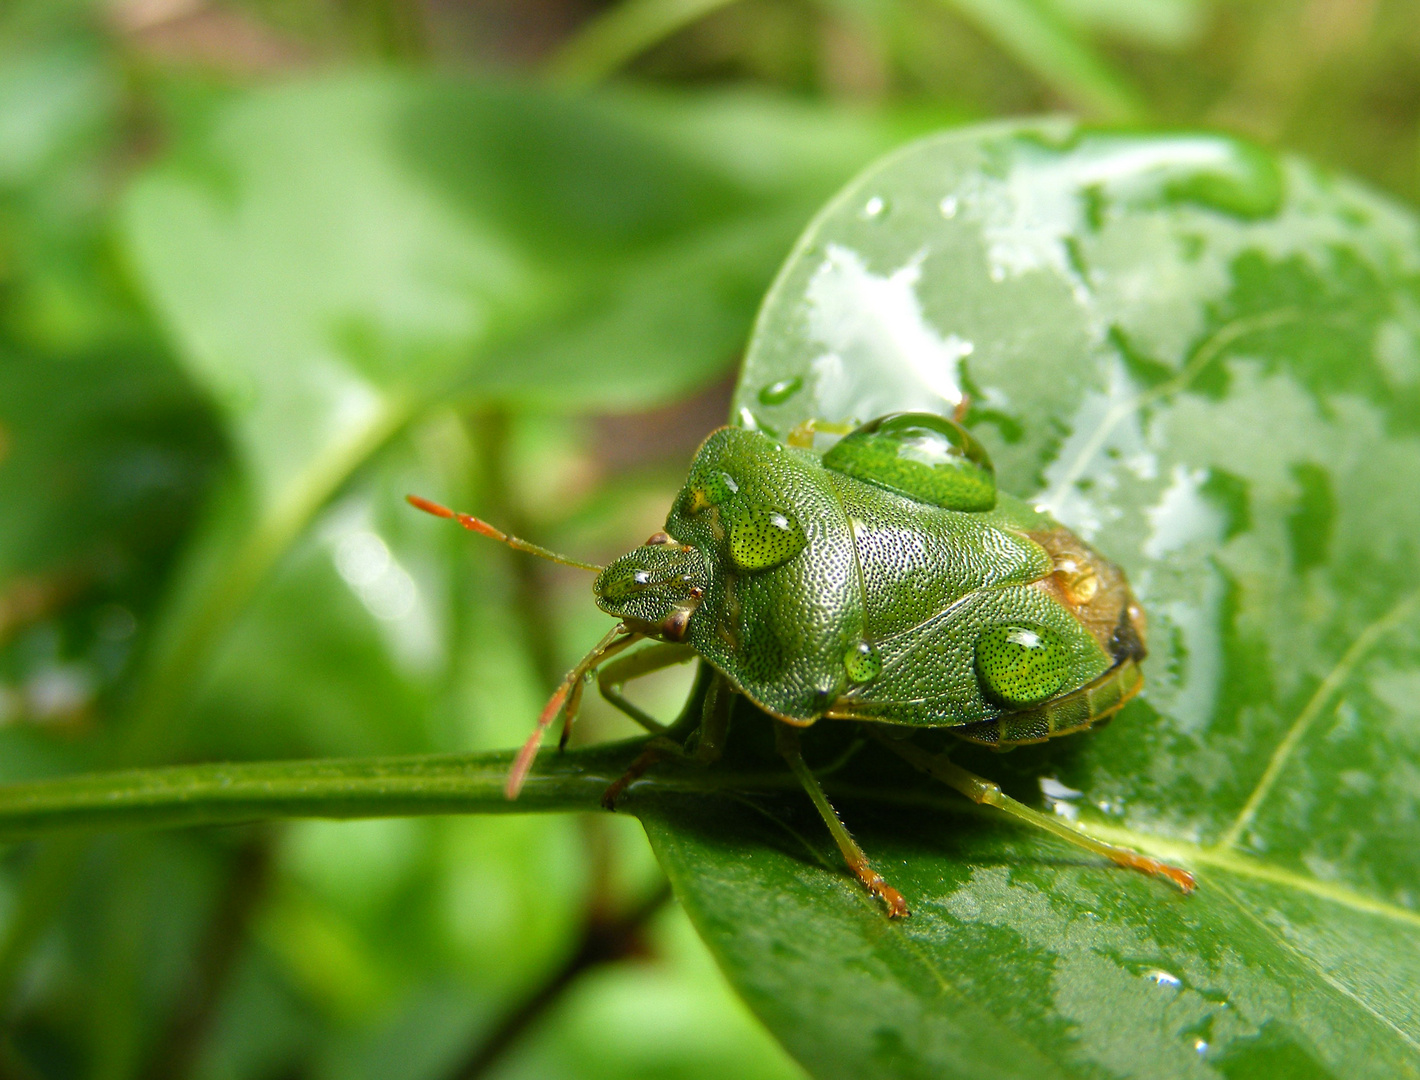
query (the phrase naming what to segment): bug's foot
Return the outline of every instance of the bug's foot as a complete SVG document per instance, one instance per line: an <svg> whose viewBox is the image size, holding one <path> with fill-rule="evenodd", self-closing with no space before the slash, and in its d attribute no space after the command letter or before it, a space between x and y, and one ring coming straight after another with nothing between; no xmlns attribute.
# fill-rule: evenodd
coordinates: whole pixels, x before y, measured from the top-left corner
<svg viewBox="0 0 1420 1080"><path fill-rule="evenodd" d="M906 918L911 915L904 896L890 884L865 861L857 862L849 859L849 866L869 893L881 901L886 908L888 917L894 919Z"/></svg>
<svg viewBox="0 0 1420 1080"><path fill-rule="evenodd" d="M631 784L638 780L654 765L666 757L666 751L656 747L648 747L635 759L621 776L608 786L601 798L601 806L608 811L615 811L617 802Z"/></svg>
<svg viewBox="0 0 1420 1080"><path fill-rule="evenodd" d="M1116 864L1154 876L1163 877L1179 888L1185 894L1190 894L1196 887L1196 880L1193 874L1181 868L1173 866L1151 857L1123 849L1115 848L1116 853L1108 855Z"/></svg>

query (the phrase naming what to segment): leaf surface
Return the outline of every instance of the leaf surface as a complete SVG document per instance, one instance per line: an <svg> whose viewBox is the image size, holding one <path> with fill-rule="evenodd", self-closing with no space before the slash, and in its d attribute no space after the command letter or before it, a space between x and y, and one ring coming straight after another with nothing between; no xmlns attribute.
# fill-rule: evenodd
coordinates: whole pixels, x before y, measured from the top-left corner
<svg viewBox="0 0 1420 1080"><path fill-rule="evenodd" d="M911 920L891 925L845 874L806 798L746 796L707 806L644 799L639 810L688 910L733 983L814 1076L1389 1077L1420 1075L1420 785L1420 550L1420 290L1416 219L1365 188L1219 137L1095 135L1050 122L982 128L928 139L887 158L846 188L802 238L763 307L735 401L738 420L782 436L802 420L863 421L896 408L949 411L964 392L1003 489L1032 498L1126 569L1151 620L1145 690L1106 730L1000 756L958 749L954 759L1103 836L1186 864L1200 879L1194 896L1103 865L1056 841L989 818L865 749L829 785L849 828L914 908Z"/></svg>

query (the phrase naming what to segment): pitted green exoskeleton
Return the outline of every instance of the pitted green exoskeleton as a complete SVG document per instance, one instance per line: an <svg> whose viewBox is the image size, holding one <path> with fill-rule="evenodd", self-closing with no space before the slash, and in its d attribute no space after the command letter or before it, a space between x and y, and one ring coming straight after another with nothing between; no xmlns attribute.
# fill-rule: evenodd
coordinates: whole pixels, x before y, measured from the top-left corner
<svg viewBox="0 0 1420 1080"><path fill-rule="evenodd" d="M596 669L603 694L658 737L607 794L608 806L659 758L685 753L661 724L624 699L619 688L630 678L699 656L715 671L695 751L702 761L717 756L732 694L741 694L778 721L779 746L822 814L854 872L894 915L907 914L903 898L877 875L847 832L797 750L797 731L822 719L857 721L906 759L980 802L990 803L1129 866L1166 875L1186 889L1193 883L1184 872L1095 840L1004 796L998 787L887 732L913 728L945 728L964 739L1002 749L1087 729L1111 718L1141 687L1145 619L1121 571L1048 516L996 490L990 459L976 439L953 419L921 413L888 415L849 432L822 456L812 451L813 428L797 429L786 446L757 431L723 427L704 440L661 532L601 570L593 587L597 604L620 622L562 682L510 775L509 794L514 797L545 729L560 716L570 725L587 675ZM617 654L645 639L657 643L618 659ZM466 525L491 535L497 531L460 515Z"/></svg>

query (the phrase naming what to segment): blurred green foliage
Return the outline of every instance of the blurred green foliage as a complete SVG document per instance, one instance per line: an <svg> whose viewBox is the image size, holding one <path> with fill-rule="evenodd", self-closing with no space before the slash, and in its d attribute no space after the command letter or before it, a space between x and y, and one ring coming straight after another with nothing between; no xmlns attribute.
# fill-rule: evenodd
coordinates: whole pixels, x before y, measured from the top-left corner
<svg viewBox="0 0 1420 1080"><path fill-rule="evenodd" d="M626 0L622 1L274 0L10 0L0 15L0 778L33 778L123 763L494 748L519 742L553 678L600 632L579 575L547 572L412 514L398 500L410 489L470 507L540 541L599 558L656 529L696 440L725 414L728 376L773 271L816 206L861 165L914 133L962 119L1065 108L1102 121L1223 128L1348 169L1410 199L1420 193L1420 4L1410 0ZM793 1077L796 1069L729 992L676 908L658 905L660 876L635 823L599 816L306 824L14 847L0 861L0 986L7 1008L0 1077L453 1077L508 1031L507 1051L466 1076ZM521 1030L517 1010L599 939L615 946ZM579 740L628 732L625 722L590 707ZM669 712L685 685L672 677L650 693ZM618 940L605 927L638 909L651 914Z"/></svg>

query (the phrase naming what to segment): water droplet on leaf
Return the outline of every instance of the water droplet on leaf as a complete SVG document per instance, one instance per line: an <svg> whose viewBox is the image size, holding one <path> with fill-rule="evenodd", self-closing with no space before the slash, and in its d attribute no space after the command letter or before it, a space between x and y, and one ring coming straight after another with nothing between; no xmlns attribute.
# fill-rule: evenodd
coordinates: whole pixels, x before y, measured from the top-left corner
<svg viewBox="0 0 1420 1080"><path fill-rule="evenodd" d="M761 404L768 406L780 405L792 398L803 387L803 381L801 377L796 376L777 381L762 388L757 395Z"/></svg>

